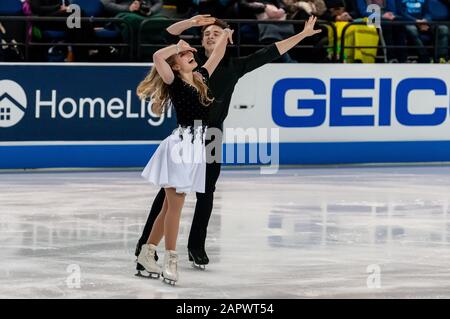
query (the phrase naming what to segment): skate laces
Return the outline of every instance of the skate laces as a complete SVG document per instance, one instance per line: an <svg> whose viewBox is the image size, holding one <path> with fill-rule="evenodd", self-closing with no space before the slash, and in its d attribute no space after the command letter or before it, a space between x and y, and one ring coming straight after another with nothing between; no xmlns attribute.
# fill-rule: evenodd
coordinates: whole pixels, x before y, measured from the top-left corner
<svg viewBox="0 0 450 319"><path fill-rule="evenodd" d="M168 260L168 265L171 270L176 271L177 269L177 255L171 254L170 253Z"/></svg>
<svg viewBox="0 0 450 319"><path fill-rule="evenodd" d="M146 254L145 254L148 259L154 258L154 255L155 251L149 247L148 247L146 251Z"/></svg>

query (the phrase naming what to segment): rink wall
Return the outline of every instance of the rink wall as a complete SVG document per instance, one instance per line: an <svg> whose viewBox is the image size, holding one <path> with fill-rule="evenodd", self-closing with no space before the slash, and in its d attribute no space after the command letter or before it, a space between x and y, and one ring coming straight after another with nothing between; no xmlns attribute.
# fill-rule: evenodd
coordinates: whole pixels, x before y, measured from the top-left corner
<svg viewBox="0 0 450 319"><path fill-rule="evenodd" d="M390 64L357 65L337 64L269 64L244 76L236 87L225 124L224 159L227 165L267 163L267 157L250 158L247 151L264 148L271 141L269 153L276 154L278 149L280 164L318 164L440 162L450 161L450 134L449 103L450 65ZM158 145L175 127L175 118L171 111L160 119L151 112L150 103L138 101L134 90L149 70L149 64L0 64L0 169L72 167L141 167L146 163ZM245 150L246 156L238 157L239 150Z"/></svg>

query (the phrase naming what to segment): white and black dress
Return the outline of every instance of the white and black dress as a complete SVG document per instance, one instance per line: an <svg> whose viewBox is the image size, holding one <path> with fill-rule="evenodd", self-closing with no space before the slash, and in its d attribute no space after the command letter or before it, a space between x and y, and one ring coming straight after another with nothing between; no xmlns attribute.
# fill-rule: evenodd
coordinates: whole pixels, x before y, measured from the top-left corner
<svg viewBox="0 0 450 319"><path fill-rule="evenodd" d="M154 185L165 188L175 188L177 193L199 192L204 194L205 190L206 168L205 140L209 107L200 103L200 97L196 88L192 86L176 75L175 79L169 87L169 94L176 113L178 127L172 133L172 134L162 141L146 166L142 174L145 179ZM202 75L204 83L209 86L209 76L208 71L201 66L197 71ZM193 125L200 123L197 121L201 121L201 125Z"/></svg>

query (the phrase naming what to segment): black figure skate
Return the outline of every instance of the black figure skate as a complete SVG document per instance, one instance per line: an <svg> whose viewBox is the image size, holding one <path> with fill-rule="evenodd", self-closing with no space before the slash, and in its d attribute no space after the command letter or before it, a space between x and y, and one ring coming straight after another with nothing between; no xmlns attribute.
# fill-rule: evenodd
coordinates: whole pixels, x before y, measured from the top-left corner
<svg viewBox="0 0 450 319"><path fill-rule="evenodd" d="M205 270L206 266L209 262L209 259L204 250L198 249L188 249L189 261L192 261L194 267L203 270Z"/></svg>

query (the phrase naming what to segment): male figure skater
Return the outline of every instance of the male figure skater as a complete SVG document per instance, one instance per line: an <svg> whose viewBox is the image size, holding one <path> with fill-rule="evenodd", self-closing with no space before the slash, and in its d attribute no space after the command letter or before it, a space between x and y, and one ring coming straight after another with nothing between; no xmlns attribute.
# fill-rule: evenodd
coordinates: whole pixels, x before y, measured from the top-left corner
<svg viewBox="0 0 450 319"><path fill-rule="evenodd" d="M247 73L275 60L292 48L305 38L321 32L313 29L317 18L311 17L306 24L303 31L291 37L267 46L250 55L243 57L224 57L210 78L210 89L215 99L210 107L209 118L209 128L223 129L223 123L228 113L230 102L235 86L239 79ZM207 229L213 206L215 186L221 171L221 163L207 160L205 193L196 193L197 200L195 211L188 242L188 250L189 260L194 262L194 266L202 269L210 262L205 250L205 242L207 234ZM213 51L223 30L229 26L225 22L206 15L199 15L176 23L167 28L165 37L170 44L179 42L179 35L184 31L192 27L202 27L202 44L203 50L199 50L196 59L199 65L203 65ZM154 222L162 208L165 195L164 189L161 189L155 199L141 237L137 244L135 255L139 255L141 248L147 241ZM207 143L215 141L210 139ZM137 270L142 270L138 265Z"/></svg>

